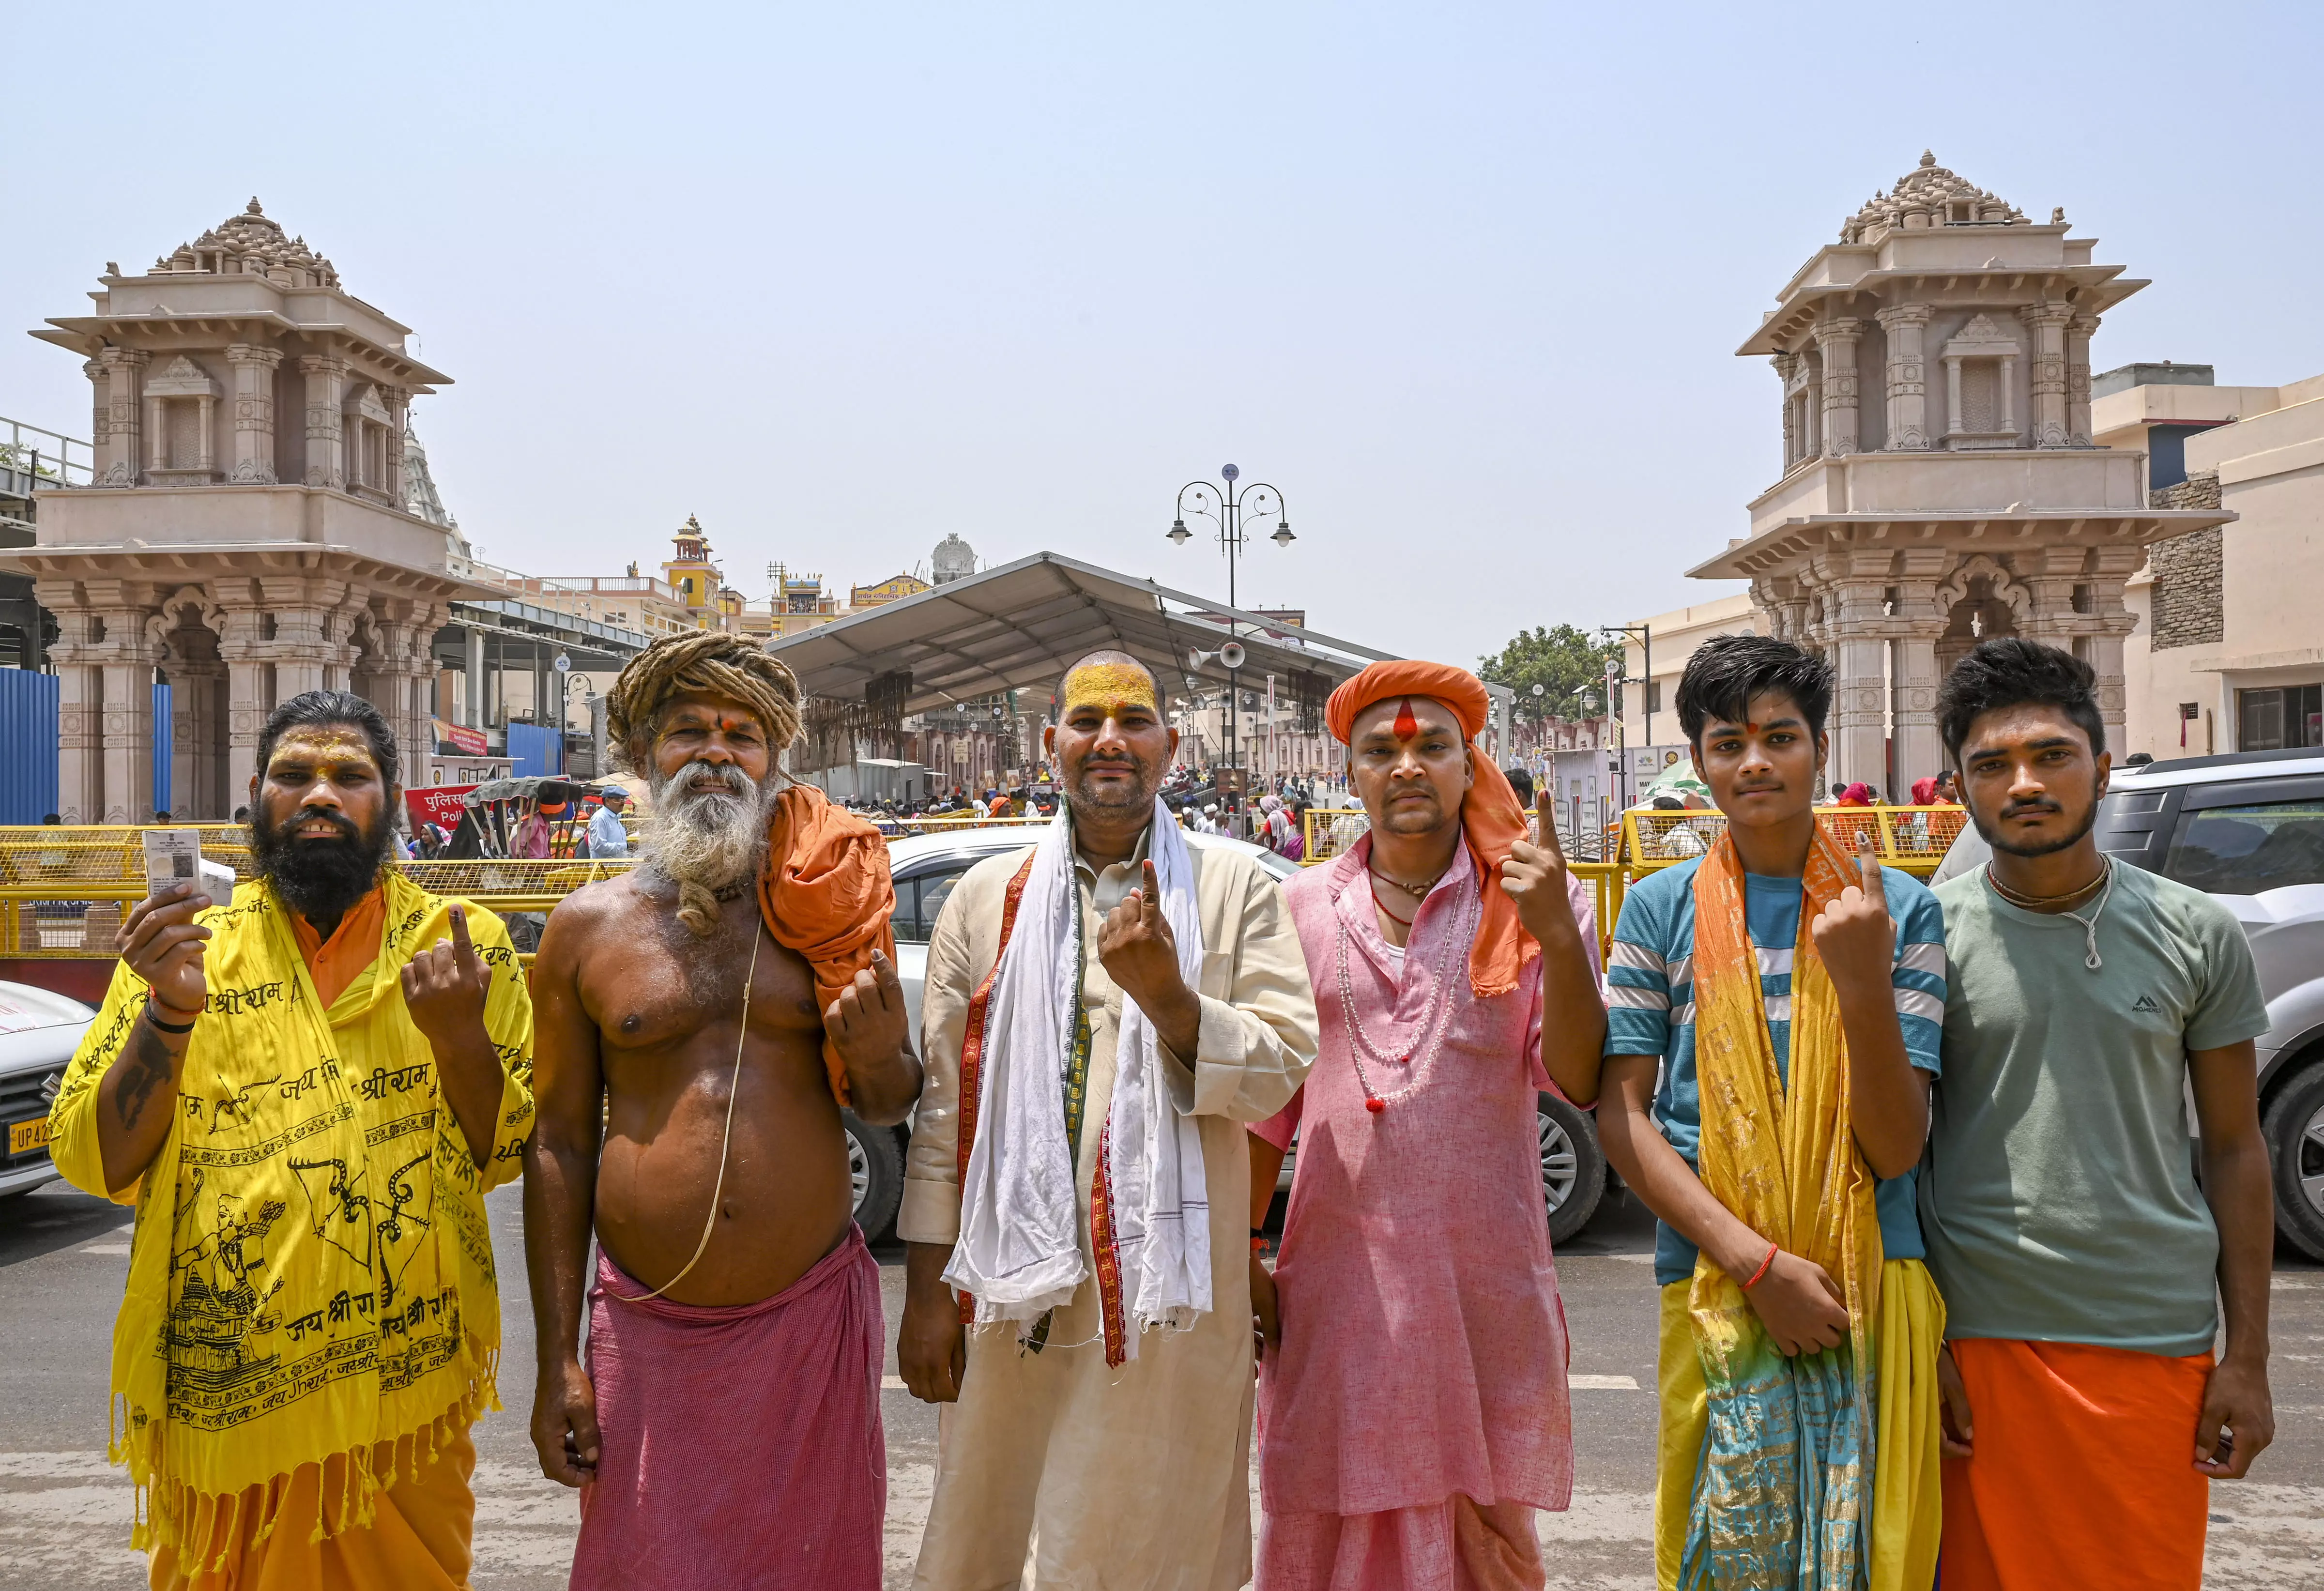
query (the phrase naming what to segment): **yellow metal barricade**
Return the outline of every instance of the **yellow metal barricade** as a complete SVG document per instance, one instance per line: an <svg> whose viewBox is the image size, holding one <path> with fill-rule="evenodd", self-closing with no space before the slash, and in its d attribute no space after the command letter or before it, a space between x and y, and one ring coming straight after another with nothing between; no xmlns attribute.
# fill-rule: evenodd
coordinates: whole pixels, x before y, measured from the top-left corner
<svg viewBox="0 0 2324 1591"><path fill-rule="evenodd" d="M146 890L140 827L0 827L0 959L111 959L117 926ZM636 865L626 859L499 859L396 862L410 880L433 893L466 897L511 920L522 946L537 934L536 921L575 890ZM1703 854L1724 828L1725 818L1715 810L1629 811L1608 835L1617 853L1610 860L1568 859L1572 874L1590 883L1601 948L1609 940L1627 890L1643 875ZM1967 820L1960 807L1818 808L1817 817L1851 853L1858 830L1874 834L1883 863L1924 877L1933 871ZM1360 808L1311 808L1305 818L1307 865L1342 855L1369 827ZM202 828L204 855L252 876L246 833L239 825L171 825ZM1050 820L1036 817L995 819L970 817L896 820L894 828L915 835L1001 826L1040 827Z"/></svg>
<svg viewBox="0 0 2324 1591"><path fill-rule="evenodd" d="M1934 871L1967 821L1964 808L1942 805L1922 807L1820 807L1815 809L1818 821L1850 856L1855 853L1858 834L1868 831L1874 837L1883 865L1925 877ZM1631 874L1643 874L1702 856L1724 830L1727 819L1717 810L1692 809L1627 811L1622 819L1621 860Z"/></svg>

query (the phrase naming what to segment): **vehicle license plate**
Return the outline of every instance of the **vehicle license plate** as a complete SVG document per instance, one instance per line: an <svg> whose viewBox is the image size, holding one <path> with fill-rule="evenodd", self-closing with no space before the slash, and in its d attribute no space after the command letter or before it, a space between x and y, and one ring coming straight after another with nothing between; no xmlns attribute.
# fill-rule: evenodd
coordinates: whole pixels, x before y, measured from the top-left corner
<svg viewBox="0 0 2324 1591"><path fill-rule="evenodd" d="M47 1117L12 1124L9 1128L8 1153L13 1156L45 1146L50 1142L50 1124Z"/></svg>

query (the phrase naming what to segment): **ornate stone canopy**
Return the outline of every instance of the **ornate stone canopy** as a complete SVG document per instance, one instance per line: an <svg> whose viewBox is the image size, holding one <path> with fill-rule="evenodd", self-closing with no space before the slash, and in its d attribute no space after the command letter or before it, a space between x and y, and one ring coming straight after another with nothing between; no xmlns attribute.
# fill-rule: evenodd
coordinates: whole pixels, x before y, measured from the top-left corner
<svg viewBox="0 0 2324 1591"><path fill-rule="evenodd" d="M2018 209L1937 163L1932 151L1923 150L1917 167L1899 179L1892 190L1878 192L1840 227L1840 240L1851 244L1876 242L1886 230L1965 225L2025 225L2027 219Z"/></svg>
<svg viewBox="0 0 2324 1591"><path fill-rule="evenodd" d="M174 812L222 819L241 799L261 723L274 705L304 689L354 689L381 707L407 746L414 773L425 763L436 668L429 649L455 599L482 594L455 564L457 535L422 476L418 513L405 464L410 401L449 380L410 354L405 327L344 291L333 266L253 202L246 209L132 276L108 264L90 314L52 319L32 335L82 356L94 393L95 484L45 495L36 545L0 553L0 564L29 576L60 631L49 653L60 679L60 809L69 821L143 822L153 812L156 741L167 747Z"/></svg>
<svg viewBox="0 0 2324 1591"><path fill-rule="evenodd" d="M302 237L288 238L280 224L264 215L257 198L254 197L244 210L155 261L151 273L204 272L220 274L260 274L286 286L338 288L340 284L331 261L312 252Z"/></svg>
<svg viewBox="0 0 2324 1591"><path fill-rule="evenodd" d="M2117 735L2123 722L2122 643L2136 624L2121 595L2152 542L2219 523L2230 514L2149 505L2144 454L2095 447L2090 437L2089 344L2104 312L2146 284L2094 259L2094 240L2072 237L2060 210L2042 225L1923 154L1920 165L1864 207L1795 273L1739 354L1768 356L1781 384L1782 472L1749 506L1750 532L1689 572L1699 578L1748 580L1763 633L1792 638L1831 657L1840 680L1831 719L1831 777L1894 790L1939 770L1933 700L1943 669L1985 635L2015 633L2075 652L2097 671L2102 711Z"/></svg>

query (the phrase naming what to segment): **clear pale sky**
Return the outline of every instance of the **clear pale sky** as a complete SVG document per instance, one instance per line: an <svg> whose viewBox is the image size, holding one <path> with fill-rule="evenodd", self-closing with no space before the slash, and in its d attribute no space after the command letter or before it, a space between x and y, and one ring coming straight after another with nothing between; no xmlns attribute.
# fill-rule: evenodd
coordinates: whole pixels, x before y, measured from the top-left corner
<svg viewBox="0 0 2324 1591"><path fill-rule="evenodd" d="M7 130L14 241L0 256L0 413L86 436L90 392L76 360L20 331L77 312L107 258L136 271L250 199L335 262L349 291L418 329L420 355L457 382L414 408L443 495L486 559L535 573L610 573L666 557L670 530L698 513L735 586L761 599L768 560L865 583L919 563L954 530L990 564L1047 548L1223 597L1217 545L1165 541L1176 488L1231 460L1286 493L1298 542L1249 551L1238 591L1245 606L1305 606L1316 627L1399 652L1471 662L1523 625L1617 623L1720 592L1682 573L1746 528L1743 505L1778 472L1777 387L1766 363L1732 356L1792 271L1923 151L2041 220L2054 204L2148 289L2106 318L2092 363L2212 362L2222 384L2276 384L2321 373L2315 78L2324 13L2310 5L1951 5L1916 23L1869 7L1360 5L408 5L250 12L129 5L27 7L10 16Z"/></svg>

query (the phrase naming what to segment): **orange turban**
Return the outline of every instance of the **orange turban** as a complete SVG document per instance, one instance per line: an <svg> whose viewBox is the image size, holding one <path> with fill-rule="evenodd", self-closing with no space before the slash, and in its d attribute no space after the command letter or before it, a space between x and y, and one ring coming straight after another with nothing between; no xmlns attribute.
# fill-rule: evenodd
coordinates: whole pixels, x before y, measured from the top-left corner
<svg viewBox="0 0 2324 1591"><path fill-rule="evenodd" d="M1489 757L1474 757L1474 778L1461 809L1464 837L1480 880L1481 917L1470 963L1472 991L1480 999L1513 991L1526 961L1539 955L1539 946L1521 926L1516 906L1500 885L1500 865L1526 833L1526 816L1510 783ZM1325 706L1326 725L1334 738L1349 744L1356 717L1367 708L1391 698L1425 697L1443 703L1459 717L1466 738L1472 739L1487 724L1490 698L1477 676L1465 669L1427 661L1397 660L1373 663L1333 690Z"/></svg>

